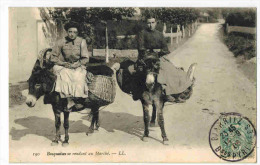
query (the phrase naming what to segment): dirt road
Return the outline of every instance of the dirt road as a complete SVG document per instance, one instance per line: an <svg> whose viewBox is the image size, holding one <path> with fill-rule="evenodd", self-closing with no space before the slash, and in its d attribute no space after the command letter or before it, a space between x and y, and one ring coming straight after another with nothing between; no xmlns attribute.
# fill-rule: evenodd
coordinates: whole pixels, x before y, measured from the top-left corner
<svg viewBox="0 0 260 165"><path fill-rule="evenodd" d="M133 101L130 96L122 92L118 88L115 102L101 110L100 116L101 120L101 129L90 136L86 136L85 132L90 124L87 114L88 110L70 114L70 145L65 148L60 145L54 147L49 145L54 136L54 116L50 105L43 105L41 98L34 108L29 108L25 105L18 106L10 108L10 159L16 162L43 162L41 161L58 162L140 162L200 162L218 162L222 161L213 153L209 145L209 131L212 125L222 112L238 112L247 117L256 125L256 86L251 82L238 70L236 62L232 54L217 36L217 32L220 27L220 24L202 24L194 35L184 44L168 57L175 65L184 67L186 71L190 64L195 62L198 63L197 69L195 74L196 80L196 85L194 89L193 95L186 103L174 105L167 103L164 109L165 123L166 131L171 143L167 146L163 145L161 141L161 135L159 127L150 128L150 137L149 142L144 142L140 140L143 133L143 121L141 103ZM57 155L59 156L48 155L48 153L66 153L67 156ZM95 152L99 151L102 155ZM110 152L108 156L106 152Z"/></svg>

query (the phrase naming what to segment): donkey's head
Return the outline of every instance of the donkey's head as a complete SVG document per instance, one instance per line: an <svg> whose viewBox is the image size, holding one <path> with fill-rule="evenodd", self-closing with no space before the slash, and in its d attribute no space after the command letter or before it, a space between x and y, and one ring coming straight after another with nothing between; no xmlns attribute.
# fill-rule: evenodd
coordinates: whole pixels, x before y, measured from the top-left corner
<svg viewBox="0 0 260 165"><path fill-rule="evenodd" d="M38 58L35 64L31 75L28 81L29 87L29 93L27 97L26 104L30 107L36 106L35 105L37 100L42 96L47 93L49 93L52 91L55 81L56 77L49 69L44 62L43 66Z"/></svg>
<svg viewBox="0 0 260 165"><path fill-rule="evenodd" d="M153 57L147 57L144 61L144 72L146 76L146 80L145 83L147 87L151 87L152 86L156 83L157 79L157 75L159 74L160 64L159 58Z"/></svg>

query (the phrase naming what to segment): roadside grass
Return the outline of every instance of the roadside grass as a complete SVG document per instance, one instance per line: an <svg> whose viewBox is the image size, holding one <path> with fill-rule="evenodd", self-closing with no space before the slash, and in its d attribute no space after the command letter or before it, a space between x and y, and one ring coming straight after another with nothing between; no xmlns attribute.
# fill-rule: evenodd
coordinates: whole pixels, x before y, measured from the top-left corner
<svg viewBox="0 0 260 165"><path fill-rule="evenodd" d="M224 41L227 46L228 46L229 50L233 52L235 57L241 56L244 57L245 60L248 60L254 57L256 57L256 40L254 35L250 35L241 33L237 33L233 32L224 36Z"/></svg>
<svg viewBox="0 0 260 165"><path fill-rule="evenodd" d="M257 77L257 73L256 56L256 40L255 35L246 34L234 32L227 34L224 31L224 27L222 27L219 32L219 36L222 41L229 49L234 55L235 58L238 65L238 67L247 78L252 82L256 84Z"/></svg>

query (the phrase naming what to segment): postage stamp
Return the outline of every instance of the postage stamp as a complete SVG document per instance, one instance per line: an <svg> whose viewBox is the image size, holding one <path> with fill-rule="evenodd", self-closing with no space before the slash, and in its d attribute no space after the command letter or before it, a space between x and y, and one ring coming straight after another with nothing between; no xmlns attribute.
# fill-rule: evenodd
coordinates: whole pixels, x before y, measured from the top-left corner
<svg viewBox="0 0 260 165"><path fill-rule="evenodd" d="M248 157L254 151L256 144L256 131L253 125L249 119L245 117L238 113L225 113L227 114L223 114L215 121L210 130L209 137L209 143L212 150L218 157L224 160L233 162L240 161Z"/></svg>

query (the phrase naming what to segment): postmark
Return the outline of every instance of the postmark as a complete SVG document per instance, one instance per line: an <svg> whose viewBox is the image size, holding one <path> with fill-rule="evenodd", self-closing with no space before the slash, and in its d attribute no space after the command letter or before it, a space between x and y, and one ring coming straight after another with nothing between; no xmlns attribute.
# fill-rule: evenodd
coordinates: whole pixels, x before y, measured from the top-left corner
<svg viewBox="0 0 260 165"><path fill-rule="evenodd" d="M246 158L253 152L256 145L256 131L253 125L249 119L245 117L238 113L225 113L220 116L213 124L210 130L209 135L209 143L212 150L218 157L224 160L233 162L240 161Z"/></svg>

